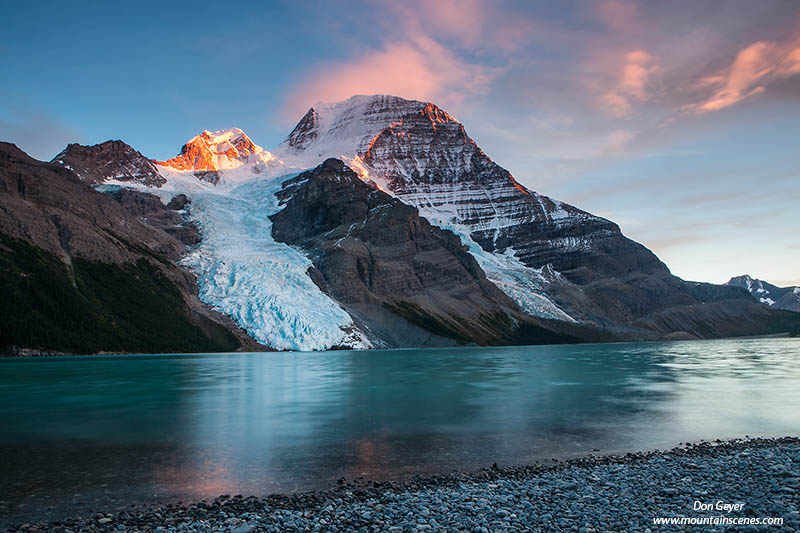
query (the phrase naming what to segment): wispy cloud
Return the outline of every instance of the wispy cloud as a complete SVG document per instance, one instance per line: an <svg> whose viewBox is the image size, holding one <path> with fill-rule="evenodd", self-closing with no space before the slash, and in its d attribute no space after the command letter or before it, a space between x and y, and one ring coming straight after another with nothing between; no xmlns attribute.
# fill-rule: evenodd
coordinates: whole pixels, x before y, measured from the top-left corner
<svg viewBox="0 0 800 533"><path fill-rule="evenodd" d="M597 18L606 25L609 29L619 32L628 32L642 25L642 20L640 10L637 4L633 2L624 0L603 0L591 4Z"/></svg>
<svg viewBox="0 0 800 533"><path fill-rule="evenodd" d="M431 2L418 0L405 2L382 2L383 7L389 12L395 15L395 19L411 33L437 35L455 38L460 44L472 47L478 46L482 38L485 22L489 16L485 4L482 0L442 0Z"/></svg>
<svg viewBox="0 0 800 533"><path fill-rule="evenodd" d="M619 118L629 115L632 110L632 102L637 101L641 102L649 99L648 84L653 74L658 71L658 66L654 58L647 51L639 49L628 52L624 55L621 64L618 68L618 75L612 88L601 95L601 102L610 113Z"/></svg>
<svg viewBox="0 0 800 533"><path fill-rule="evenodd" d="M419 34L404 42L386 42L380 49L362 54L347 61L329 63L316 67L306 75L291 96L286 111L294 118L307 109L309 105L319 101L339 101L356 94L396 94L409 98L447 102L455 106L469 96L486 91L492 79L499 71L495 68L467 62L447 48L425 35Z"/></svg>
<svg viewBox="0 0 800 533"><path fill-rule="evenodd" d="M457 107L467 98L487 92L492 81L505 70L505 66L477 61L474 56L490 43L498 49L509 49L508 44L492 33L487 22L491 19L482 0L423 2L387 2L378 4L379 15L397 22L379 39L379 46L344 60L328 62L315 66L305 73L289 99L286 111L293 118L317 101L336 101L345 99L355 94L393 94L415 99L432 100L451 107Z"/></svg>
<svg viewBox="0 0 800 533"><path fill-rule="evenodd" d="M721 71L705 77L698 81L697 86L700 90L712 90L711 94L699 102L686 105L682 110L700 114L723 109L734 105L749 97L765 92L768 84L800 73L800 35L786 42L762 41L754 42L738 52L730 65Z"/></svg>

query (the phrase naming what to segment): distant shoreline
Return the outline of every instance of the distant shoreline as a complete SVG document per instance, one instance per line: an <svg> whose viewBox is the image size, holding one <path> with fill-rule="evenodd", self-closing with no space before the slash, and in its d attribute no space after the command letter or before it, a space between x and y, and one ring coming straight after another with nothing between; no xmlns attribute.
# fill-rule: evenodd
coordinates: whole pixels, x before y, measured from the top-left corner
<svg viewBox="0 0 800 533"><path fill-rule="evenodd" d="M490 531L501 528L538 531L569 530L574 527L643 530L654 527L652 519L663 516L715 516L726 512L702 513L689 507L695 501L723 501L737 507L728 516L749 518L781 518L784 526L797 528L800 524L797 504L800 491L800 436L775 438L750 438L687 444L665 450L598 456L592 455L524 466L506 467L496 465L473 472L459 472L415 478L406 482L355 481L343 480L333 488L319 491L273 495L263 498L222 495L218 498L189 505L136 507L114 514L100 512L56 522L27 525L26 531L48 531L55 527L80 531L175 531L218 530L238 533L302 529L319 524L322 531L359 530L454 530Z"/></svg>
<svg viewBox="0 0 800 533"><path fill-rule="evenodd" d="M321 353L341 351L380 352L395 350L435 350L455 348L469 348L473 349L550 346L577 346L645 343L694 342L728 340L749 340L766 339L797 338L790 332L773 334L751 335L702 339L670 339L574 343L488 346L468 345L459 345L451 347L420 347L398 348L374 348L363 350L350 350L338 349L306 351L302 352L287 350L242 350L231 352L183 352L165 353L155 352L151 353L129 352L102 352L83 354L31 349L22 349L17 353L0 353L0 359L68 357L86 357L156 355L177 356L185 355L212 354L277 353Z"/></svg>

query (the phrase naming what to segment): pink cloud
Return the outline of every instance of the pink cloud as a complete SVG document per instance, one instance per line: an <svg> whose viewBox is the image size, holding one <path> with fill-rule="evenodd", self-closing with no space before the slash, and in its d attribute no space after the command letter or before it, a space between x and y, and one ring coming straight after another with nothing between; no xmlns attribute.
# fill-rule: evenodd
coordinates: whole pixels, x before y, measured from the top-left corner
<svg viewBox="0 0 800 533"><path fill-rule="evenodd" d="M301 79L284 109L292 119L318 101L339 101L356 94L390 94L408 98L433 101L452 109L471 96L485 93L493 80L504 71L504 67L489 66L464 59L462 51L475 52L486 46L498 46L491 26L496 22L494 13L489 17L484 0L442 0L435 2L417 0L409 2L381 2L383 19L392 21L380 46L347 60L326 63L310 69Z"/></svg>
<svg viewBox="0 0 800 533"><path fill-rule="evenodd" d="M388 12L393 14L392 20L394 24L401 26L405 35L426 35L440 42L447 41L466 50L475 51L493 49L509 52L518 50L531 42L534 36L543 37L554 33L554 28L540 23L533 17L523 11L511 9L502 2L489 2L485 0L408 0L403 2L387 1L381 3Z"/></svg>
<svg viewBox="0 0 800 533"><path fill-rule="evenodd" d="M650 97L647 88L651 75L659 69L655 60L650 54L643 50L635 50L626 53L623 57L621 66L617 66L617 74L614 78L612 88L603 92L600 96L600 101L603 106L616 117L621 118L631 114L634 101L647 101Z"/></svg>
<svg viewBox="0 0 800 533"><path fill-rule="evenodd" d="M592 4L596 15L608 28L617 31L629 31L636 28L640 25L641 20L638 6L632 2L621 0L605 0Z"/></svg>
<svg viewBox="0 0 800 533"><path fill-rule="evenodd" d="M767 41L754 42L738 52L732 63L722 71L702 78L696 86L701 89L708 89L714 91L700 102L684 106L682 109L687 112L699 114L723 109L734 105L749 97L765 92L768 83L800 73L800 37L796 37L788 42L782 43Z"/></svg>
<svg viewBox="0 0 800 533"><path fill-rule="evenodd" d="M462 44L474 45L479 42L487 16L485 2L481 0L441 0L433 1L418 0L410 2L385 2L386 7L399 15L398 19L411 26L415 26L414 33L425 31L429 34L438 35L444 34L448 36L457 38Z"/></svg>
<svg viewBox="0 0 800 533"><path fill-rule="evenodd" d="M627 54L621 77L620 88L627 93L642 100L646 99L645 86L649 75L655 69L652 65L653 59L648 53L642 50L636 50Z"/></svg>
<svg viewBox="0 0 800 533"><path fill-rule="evenodd" d="M456 106L468 96L484 92L496 73L496 69L468 63L440 44L424 36L417 36L412 42L390 43L379 50L366 53L356 57L350 61L325 64L311 71L304 79L290 99L287 111L295 118L313 104L319 101L341 101L355 94L391 94L413 99L430 100Z"/></svg>

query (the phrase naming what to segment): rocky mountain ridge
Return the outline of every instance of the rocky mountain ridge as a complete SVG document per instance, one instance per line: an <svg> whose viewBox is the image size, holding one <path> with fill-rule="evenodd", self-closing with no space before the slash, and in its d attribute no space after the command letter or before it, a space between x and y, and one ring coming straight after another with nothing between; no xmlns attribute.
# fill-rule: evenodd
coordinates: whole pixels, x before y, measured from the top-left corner
<svg viewBox="0 0 800 533"><path fill-rule="evenodd" d="M242 345L255 346L230 320L213 312L197 299L194 276L175 264L185 253L185 245L167 229L180 227L184 221L174 205L152 204L147 213L135 214L129 208L131 196L115 199L95 191L76 173L64 164L40 162L31 158L12 144L0 142L0 263L4 272L2 282L0 354L33 352L88 353L100 351L132 352L232 350ZM113 150L99 150L107 154L130 154L130 149L119 150L119 145ZM160 224L151 224L153 213L159 213Z"/></svg>
<svg viewBox="0 0 800 533"><path fill-rule="evenodd" d="M50 161L73 171L82 180L91 185L98 185L111 179L121 182L137 183L149 187L160 187L166 182L153 162L131 147L120 140L112 140L92 146L80 145L76 143L70 144Z"/></svg>
<svg viewBox="0 0 800 533"><path fill-rule="evenodd" d="M742 275L731 278L726 285L744 288L759 302L775 309L780 309L789 311L800 312L800 287L793 286L787 287L779 287L759 279L753 278L748 275Z"/></svg>

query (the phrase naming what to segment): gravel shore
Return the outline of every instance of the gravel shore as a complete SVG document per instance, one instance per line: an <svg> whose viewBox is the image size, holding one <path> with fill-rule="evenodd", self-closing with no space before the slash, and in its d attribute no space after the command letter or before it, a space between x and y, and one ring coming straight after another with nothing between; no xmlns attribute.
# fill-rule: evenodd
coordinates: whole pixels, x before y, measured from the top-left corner
<svg viewBox="0 0 800 533"><path fill-rule="evenodd" d="M132 508L120 513L95 515L45 524L23 524L18 531L155 531L160 533L191 531L242 533L268 531L573 531L581 533L596 531L800 531L800 438L789 437L692 444L664 451L576 459L509 468L494 466L477 472L418 478L405 483L353 482L344 481L332 490L261 498L223 495L213 501L184 506L170 505L159 508ZM653 525L653 517L720 517L738 518L783 518L783 525ZM694 510L696 501L713 506L708 511ZM732 506L716 510L717 502Z"/></svg>

